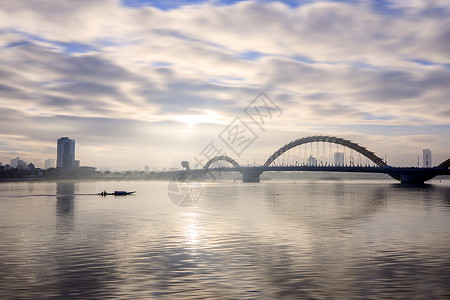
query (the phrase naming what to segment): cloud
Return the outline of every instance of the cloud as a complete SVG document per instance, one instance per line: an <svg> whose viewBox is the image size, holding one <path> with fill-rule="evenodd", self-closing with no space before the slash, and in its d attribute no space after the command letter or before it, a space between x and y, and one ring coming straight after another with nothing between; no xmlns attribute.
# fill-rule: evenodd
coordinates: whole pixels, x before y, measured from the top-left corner
<svg viewBox="0 0 450 300"><path fill-rule="evenodd" d="M278 133L272 143L282 145L281 132L296 132L308 135L329 130L337 134L365 134L386 135L385 126L406 126L407 130L398 133L398 141L407 136L414 136L417 126L443 127L449 129L450 67L449 49L450 5L445 1L388 1L381 3L366 1L305 1L296 6L275 1L241 1L227 5L219 2L207 2L173 6L169 9L140 5L125 6L119 0L83 1L31 1L17 0L0 3L0 106L2 130L1 145L8 144L8 151L3 147L0 159L8 161L13 153L25 152L33 157L54 155L54 141L60 136L68 136L96 146L86 146L76 153L94 165L101 152L124 151L113 156L124 166L132 160L127 152L135 152L132 164L143 164L148 158L144 151L137 151L139 140L159 158L169 153L171 157L194 156L248 105L264 89L284 111L282 118L267 125ZM436 147L450 146L446 135L440 130ZM252 150L262 153L273 149L261 141L262 149ZM18 139L9 141L10 136L26 136L27 144ZM382 139L373 139L374 147L382 147ZM119 140L128 140L127 146L121 145ZM411 140L405 139L405 145L412 145ZM182 148L189 149L189 154L181 152ZM37 146L43 139L45 147ZM360 125L375 126L376 130Z"/></svg>

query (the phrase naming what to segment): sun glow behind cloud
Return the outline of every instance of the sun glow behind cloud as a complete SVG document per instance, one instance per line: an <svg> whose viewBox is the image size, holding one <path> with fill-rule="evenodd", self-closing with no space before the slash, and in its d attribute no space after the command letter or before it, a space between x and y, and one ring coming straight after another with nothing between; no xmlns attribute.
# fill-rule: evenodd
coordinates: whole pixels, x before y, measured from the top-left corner
<svg viewBox="0 0 450 300"><path fill-rule="evenodd" d="M261 90L266 91L284 111L283 118L267 125L268 131L249 150L248 157L261 152L260 161L289 140L305 135L330 134L353 139L372 150L398 156L397 164L412 165L422 148L431 148L437 160L449 157L450 81L450 5L445 1L211 1L170 1L165 3L154 1L17 1L0 3L0 76L0 107L2 135L0 139L0 161L5 162L18 155L39 165L46 158L55 156L55 140L61 136L70 136L86 149L77 152L78 159L95 166L107 163L95 159L105 150L112 158L107 164L114 168L125 169L152 163L158 167L169 166L176 160L189 159L194 156L248 105Z"/></svg>
<svg viewBox="0 0 450 300"><path fill-rule="evenodd" d="M204 123L205 124L220 124L224 122L220 122L220 116L214 112L208 111L203 114L191 115L183 115L173 116L172 118L177 121L183 123L189 127L193 127L196 125Z"/></svg>

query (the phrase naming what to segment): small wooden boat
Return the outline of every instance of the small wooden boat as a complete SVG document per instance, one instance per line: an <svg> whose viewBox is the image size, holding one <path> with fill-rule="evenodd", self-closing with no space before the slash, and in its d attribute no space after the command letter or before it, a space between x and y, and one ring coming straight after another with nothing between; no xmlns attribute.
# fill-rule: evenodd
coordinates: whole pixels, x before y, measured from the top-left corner
<svg viewBox="0 0 450 300"><path fill-rule="evenodd" d="M106 195L123 196L132 194L136 192L136 191L129 192L125 191L115 191L111 193L108 193L105 191L102 192L97 194L99 195L106 196Z"/></svg>

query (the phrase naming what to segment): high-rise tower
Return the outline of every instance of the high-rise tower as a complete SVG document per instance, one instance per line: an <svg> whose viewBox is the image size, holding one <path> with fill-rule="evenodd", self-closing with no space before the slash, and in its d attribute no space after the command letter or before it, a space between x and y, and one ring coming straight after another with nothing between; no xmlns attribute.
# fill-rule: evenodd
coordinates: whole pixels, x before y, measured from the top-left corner
<svg viewBox="0 0 450 300"><path fill-rule="evenodd" d="M55 159L51 158L50 158L46 160L45 161L45 169L47 169L54 168L55 166Z"/></svg>
<svg viewBox="0 0 450 300"><path fill-rule="evenodd" d="M67 137L63 137L57 140L57 168L69 169L75 167L75 140L71 139Z"/></svg>
<svg viewBox="0 0 450 300"><path fill-rule="evenodd" d="M432 167L431 156L431 150L429 149L423 149L423 167L428 168L428 167Z"/></svg>
<svg viewBox="0 0 450 300"><path fill-rule="evenodd" d="M335 152L334 155L334 166L344 166L345 160L345 158L344 153L340 152Z"/></svg>

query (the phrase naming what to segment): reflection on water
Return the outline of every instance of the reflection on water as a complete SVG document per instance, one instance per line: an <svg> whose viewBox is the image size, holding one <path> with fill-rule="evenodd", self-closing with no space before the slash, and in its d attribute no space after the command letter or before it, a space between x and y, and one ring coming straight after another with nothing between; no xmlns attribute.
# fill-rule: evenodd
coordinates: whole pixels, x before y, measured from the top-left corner
<svg viewBox="0 0 450 300"><path fill-rule="evenodd" d="M371 182L314 182L245 184L228 182L204 184L201 198L194 207L180 207L173 204L167 196L167 183L153 182L61 182L0 185L0 191L11 194L0 201L0 299L94 299L113 298L136 299L160 298L175 299L185 298L312 299L380 299L441 299L449 295L450 262L448 258L450 221L450 186L441 184L407 188L396 184ZM83 195L103 190L125 189L137 190L136 195L128 197L105 197ZM56 190L56 196L48 196L50 189Z"/></svg>
<svg viewBox="0 0 450 300"><path fill-rule="evenodd" d="M57 182L56 191L56 210L57 226L57 230L62 233L70 232L74 225L74 205L75 182Z"/></svg>

